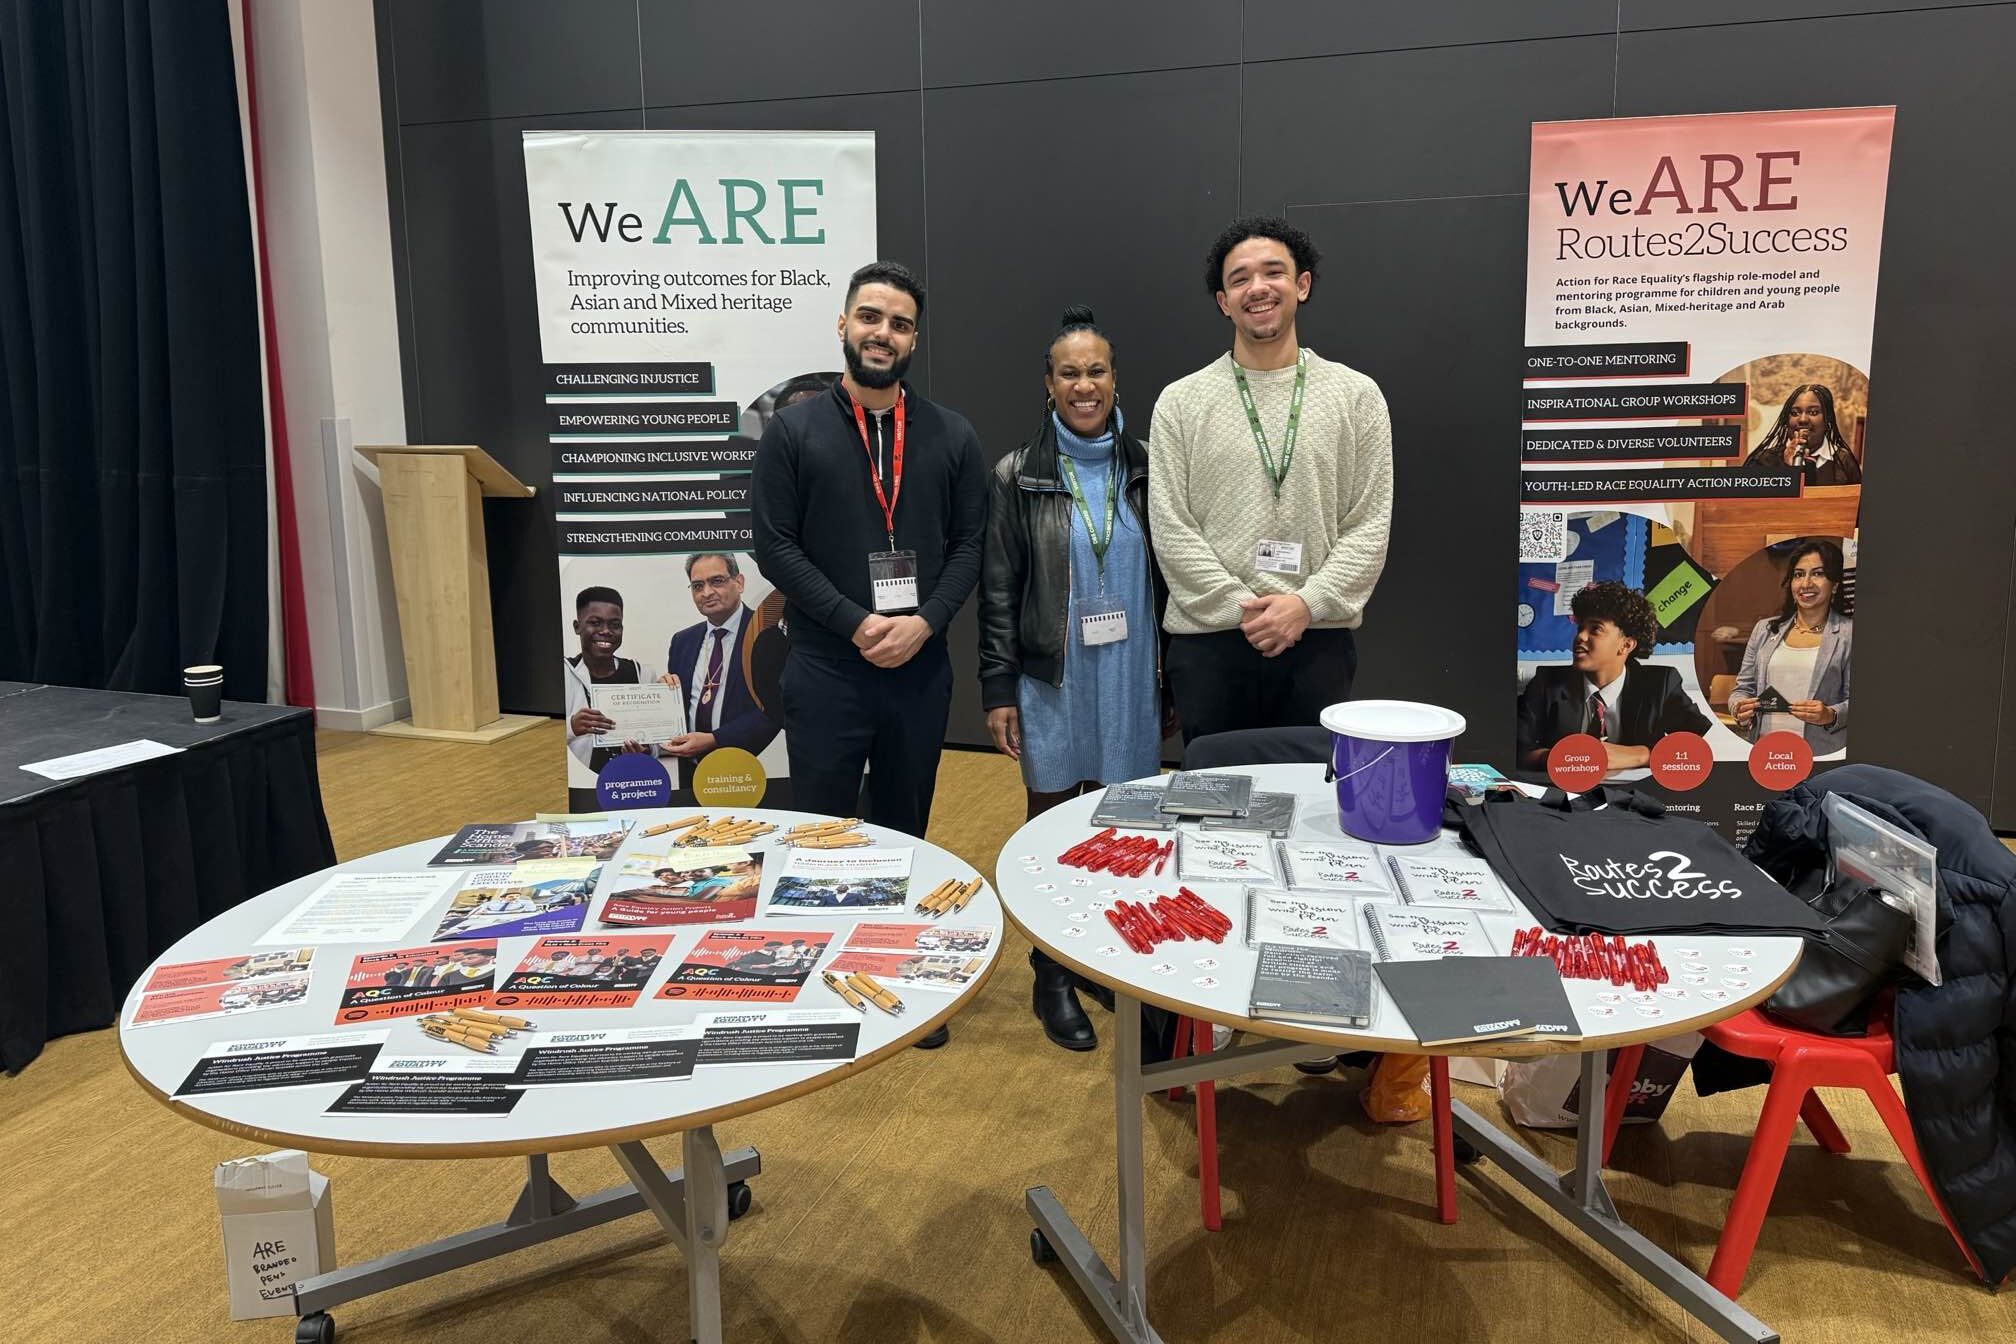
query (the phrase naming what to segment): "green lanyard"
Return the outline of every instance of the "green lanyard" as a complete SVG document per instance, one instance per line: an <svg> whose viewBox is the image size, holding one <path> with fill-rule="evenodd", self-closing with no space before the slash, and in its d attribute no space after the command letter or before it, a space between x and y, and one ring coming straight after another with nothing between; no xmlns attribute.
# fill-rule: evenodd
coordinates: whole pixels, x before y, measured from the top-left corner
<svg viewBox="0 0 2016 1344"><path fill-rule="evenodd" d="M1306 384L1307 350L1298 350L1295 381L1277 470L1264 429L1261 424L1245 371L1234 360L1233 373L1252 435L1264 468L1272 485L1274 497L1278 499L1292 461Z"/></svg>
<svg viewBox="0 0 2016 1344"><path fill-rule="evenodd" d="M1112 469L1110 470L1105 512L1105 526L1103 536L1095 524L1088 504L1080 486L1074 463L1060 450L1058 454L1058 463L1064 474L1069 492L1085 525L1098 568L1102 593L1104 589L1104 559L1113 538L1119 490L1118 475L1119 447L1116 441Z"/></svg>

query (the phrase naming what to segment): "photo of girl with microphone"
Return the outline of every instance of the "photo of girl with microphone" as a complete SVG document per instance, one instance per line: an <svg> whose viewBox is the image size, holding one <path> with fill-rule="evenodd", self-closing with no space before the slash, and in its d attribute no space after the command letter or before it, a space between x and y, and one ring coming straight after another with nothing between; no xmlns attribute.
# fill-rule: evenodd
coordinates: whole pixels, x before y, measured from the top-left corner
<svg viewBox="0 0 2016 1344"><path fill-rule="evenodd" d="M1782 406L1776 421L1744 462L1745 471L1781 472L1791 468L1802 471L1806 486L1860 485L1862 478L1861 464L1843 436L1837 422L1834 390L1821 382L1797 385Z"/></svg>

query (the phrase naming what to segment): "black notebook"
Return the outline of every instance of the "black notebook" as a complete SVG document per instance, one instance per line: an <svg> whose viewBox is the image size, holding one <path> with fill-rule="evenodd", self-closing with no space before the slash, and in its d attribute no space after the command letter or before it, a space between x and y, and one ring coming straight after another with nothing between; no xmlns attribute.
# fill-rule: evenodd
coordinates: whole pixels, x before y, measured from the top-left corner
<svg viewBox="0 0 2016 1344"><path fill-rule="evenodd" d="M1169 776L1160 805L1162 812L1187 816L1243 816L1248 809L1253 789L1252 777L1238 774L1192 771L1178 771Z"/></svg>
<svg viewBox="0 0 2016 1344"><path fill-rule="evenodd" d="M1264 942L1258 948L1258 959L1249 1002L1250 1017L1328 1027L1359 1028L1369 1025L1372 1009L1370 954L1359 949Z"/></svg>
<svg viewBox="0 0 2016 1344"><path fill-rule="evenodd" d="M1430 1046L1535 1035L1556 1039L1579 1039L1580 1032L1557 968L1549 959L1534 957L1465 957L1434 960L1379 962L1377 975L1421 1043Z"/></svg>

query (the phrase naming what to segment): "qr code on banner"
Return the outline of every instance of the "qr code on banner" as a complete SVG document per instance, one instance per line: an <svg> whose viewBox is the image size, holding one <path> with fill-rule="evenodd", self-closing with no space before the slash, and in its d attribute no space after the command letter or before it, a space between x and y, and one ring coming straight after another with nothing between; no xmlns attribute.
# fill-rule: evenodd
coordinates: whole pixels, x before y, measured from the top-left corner
<svg viewBox="0 0 2016 1344"><path fill-rule="evenodd" d="M1568 558L1567 514L1562 511L1522 509L1520 513L1519 558L1520 563L1557 563Z"/></svg>

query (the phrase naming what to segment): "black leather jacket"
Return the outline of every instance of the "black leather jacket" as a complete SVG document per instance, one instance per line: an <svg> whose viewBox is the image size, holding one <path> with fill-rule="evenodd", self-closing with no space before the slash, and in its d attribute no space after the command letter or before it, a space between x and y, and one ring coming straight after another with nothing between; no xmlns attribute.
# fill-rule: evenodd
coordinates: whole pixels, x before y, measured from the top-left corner
<svg viewBox="0 0 2016 1344"><path fill-rule="evenodd" d="M1054 425L1046 414L1040 435L1001 459L990 475L989 510L980 589L979 658L983 709L1017 705L1019 676L1025 673L1055 686L1062 684L1071 580L1070 531L1074 505L1058 471ZM1125 472L1124 494L1146 536L1148 459L1145 446L1123 429L1117 437ZM1167 594L1150 548L1149 569L1157 629L1129 636L1162 639L1160 627ZM1161 664L1158 642L1158 682Z"/></svg>

